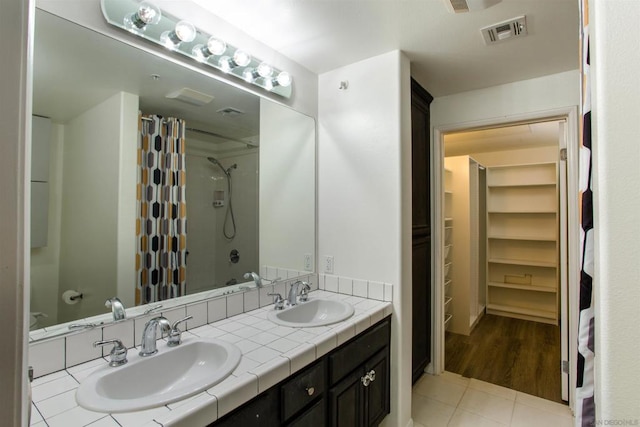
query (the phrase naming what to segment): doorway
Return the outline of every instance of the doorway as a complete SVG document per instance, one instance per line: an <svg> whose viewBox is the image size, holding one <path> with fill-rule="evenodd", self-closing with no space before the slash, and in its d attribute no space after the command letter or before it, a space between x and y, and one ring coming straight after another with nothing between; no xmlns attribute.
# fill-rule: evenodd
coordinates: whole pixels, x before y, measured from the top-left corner
<svg viewBox="0 0 640 427"><path fill-rule="evenodd" d="M442 164L442 237L441 257L434 262L442 268L442 369L555 401L568 401L568 373L560 372L561 360L568 361L568 317L566 307L566 241L567 237L566 192L566 164L560 156L566 145L566 118L555 117L474 129L461 129L442 134Z"/></svg>

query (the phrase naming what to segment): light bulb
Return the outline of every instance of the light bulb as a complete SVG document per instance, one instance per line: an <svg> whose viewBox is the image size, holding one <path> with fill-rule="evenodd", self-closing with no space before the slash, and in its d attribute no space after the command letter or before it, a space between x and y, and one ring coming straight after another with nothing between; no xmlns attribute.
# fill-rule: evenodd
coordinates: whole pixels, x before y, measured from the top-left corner
<svg viewBox="0 0 640 427"><path fill-rule="evenodd" d="M161 34L160 39L161 43L170 49L177 49L182 42L190 42L194 40L197 34L195 26L187 21L181 21L176 24L174 31L166 31Z"/></svg>
<svg viewBox="0 0 640 427"><path fill-rule="evenodd" d="M264 86L266 90L271 91L274 87L274 79L266 79L264 83ZM277 85L277 82L276 83Z"/></svg>
<svg viewBox="0 0 640 427"><path fill-rule="evenodd" d="M124 27L129 31L138 34L145 31L147 25L152 24L157 24L160 20L162 15L160 9L154 4L148 1L144 1L140 3L137 11L124 17Z"/></svg>
<svg viewBox="0 0 640 427"><path fill-rule="evenodd" d="M177 37L183 42L190 42L194 40L197 34L197 31L195 27L192 23L183 20L177 23L174 31Z"/></svg>
<svg viewBox="0 0 640 427"><path fill-rule="evenodd" d="M289 73L285 71L283 71L278 74L276 80L279 86L287 87L290 86L292 82L292 79Z"/></svg>
<svg viewBox="0 0 640 427"><path fill-rule="evenodd" d="M237 66L245 67L246 66L250 64L251 60L251 56L247 53L241 50L236 50L236 51L233 56L233 60Z"/></svg>
<svg viewBox="0 0 640 427"><path fill-rule="evenodd" d="M272 76L273 72L273 68L268 64L264 62L261 62L257 68L257 72L260 76L264 78L268 78Z"/></svg>
<svg viewBox="0 0 640 427"><path fill-rule="evenodd" d="M198 44L193 47L192 52L192 53L199 62L206 62L208 58L211 54L207 48L201 44Z"/></svg>
<svg viewBox="0 0 640 427"><path fill-rule="evenodd" d="M218 63L223 72L228 73L233 69L232 63L232 59L228 56L224 56L219 59Z"/></svg>
<svg viewBox="0 0 640 427"><path fill-rule="evenodd" d="M221 40L217 39L211 36L208 40L207 45L207 49L214 55L222 55L226 50L227 46L225 42Z"/></svg>
<svg viewBox="0 0 640 427"><path fill-rule="evenodd" d="M256 77L257 77L257 72L252 68L245 68L245 69L242 74L243 79L247 82L249 83L253 83L254 82Z"/></svg>

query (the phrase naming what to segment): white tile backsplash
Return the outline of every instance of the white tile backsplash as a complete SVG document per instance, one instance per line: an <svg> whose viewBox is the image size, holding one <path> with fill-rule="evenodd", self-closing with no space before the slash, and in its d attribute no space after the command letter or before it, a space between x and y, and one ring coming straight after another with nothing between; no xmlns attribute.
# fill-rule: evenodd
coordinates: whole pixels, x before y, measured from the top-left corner
<svg viewBox="0 0 640 427"><path fill-rule="evenodd" d="M232 295L227 297L227 317L231 317L238 314L243 313L244 303L243 294L238 294L236 295Z"/></svg>
<svg viewBox="0 0 640 427"><path fill-rule="evenodd" d="M38 377L59 371L65 368L65 338L60 339L56 339L34 343L29 345L29 365L34 366L34 377Z"/></svg>
<svg viewBox="0 0 640 427"><path fill-rule="evenodd" d="M325 290L331 292L335 292L336 294L339 290L338 281L338 276L326 275L325 278Z"/></svg>
<svg viewBox="0 0 640 427"><path fill-rule="evenodd" d="M384 284L381 282L369 281L369 283L368 298L375 299L375 300L384 301Z"/></svg>
<svg viewBox="0 0 640 427"><path fill-rule="evenodd" d="M118 339L122 342L125 347L130 348L134 346L134 323L130 321L120 321L104 327L103 330L103 340ZM108 346L103 348L103 355L108 355L112 348Z"/></svg>
<svg viewBox="0 0 640 427"><path fill-rule="evenodd" d="M259 290L252 290L243 293L244 301L244 312L250 311L259 308Z"/></svg>
<svg viewBox="0 0 640 427"><path fill-rule="evenodd" d="M191 304L186 306L186 312L187 316L191 316L194 318L187 321L186 326L182 325L181 330L187 329L191 329L199 327L208 324L208 307L207 302L201 302L199 303Z"/></svg>
<svg viewBox="0 0 640 427"><path fill-rule="evenodd" d="M338 282L338 291L339 293L349 295L353 295L353 279L341 277L339 277Z"/></svg>
<svg viewBox="0 0 640 427"><path fill-rule="evenodd" d="M96 328L76 334L66 336L66 366L69 367L91 360L102 357L103 353L103 347L94 347L94 342L102 340L102 328ZM111 351L112 345L104 346L105 354L107 354Z"/></svg>
<svg viewBox="0 0 640 427"><path fill-rule="evenodd" d="M227 318L227 298L216 298L218 299L209 300L207 304L208 304L208 322L211 323Z"/></svg>
<svg viewBox="0 0 640 427"><path fill-rule="evenodd" d="M356 280L353 280L353 295L355 296L362 297L366 298L368 295L368 285L367 281L354 279Z"/></svg>

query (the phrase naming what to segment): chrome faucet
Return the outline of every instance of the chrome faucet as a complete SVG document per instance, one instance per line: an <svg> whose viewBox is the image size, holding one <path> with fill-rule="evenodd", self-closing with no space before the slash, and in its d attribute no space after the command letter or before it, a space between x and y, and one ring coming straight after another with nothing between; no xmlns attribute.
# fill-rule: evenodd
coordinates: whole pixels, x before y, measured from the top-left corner
<svg viewBox="0 0 640 427"><path fill-rule="evenodd" d="M298 289L301 284L302 286L304 282L298 280L298 281L292 283L289 291L287 301L288 301L288 305L291 306L297 305L297 303Z"/></svg>
<svg viewBox="0 0 640 427"><path fill-rule="evenodd" d="M125 308L123 304L118 297L113 297L108 299L105 303L105 307L111 308L113 316L114 321L122 320L126 318Z"/></svg>
<svg viewBox="0 0 640 427"><path fill-rule="evenodd" d="M263 286L261 277L256 273L254 272L246 272L243 277L246 279L252 279L255 283L257 288L262 288Z"/></svg>
<svg viewBox="0 0 640 427"><path fill-rule="evenodd" d="M163 315L152 319L147 322L143 331L141 344L141 348L139 355L143 357L149 356L157 353L156 339L157 326L159 325L163 332L170 332L172 328L170 323Z"/></svg>

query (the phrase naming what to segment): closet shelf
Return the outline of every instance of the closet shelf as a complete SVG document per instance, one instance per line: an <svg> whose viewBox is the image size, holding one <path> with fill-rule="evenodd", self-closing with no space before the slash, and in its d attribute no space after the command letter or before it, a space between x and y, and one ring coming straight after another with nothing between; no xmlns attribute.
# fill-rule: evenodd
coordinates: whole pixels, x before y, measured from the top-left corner
<svg viewBox="0 0 640 427"><path fill-rule="evenodd" d="M537 286L516 284L496 282L488 282L488 287L500 288L515 289L529 291L537 292L554 293L554 294L558 291L554 288L541 286Z"/></svg>
<svg viewBox="0 0 640 427"><path fill-rule="evenodd" d="M511 183L496 184L488 185L488 188L510 188L533 187L554 187L556 186L555 182L550 183L546 182L544 183L531 183L509 184Z"/></svg>
<svg viewBox="0 0 640 427"><path fill-rule="evenodd" d="M494 310L502 312L507 312L529 316L533 316L553 320L557 320L557 316L555 311L540 310L536 309L526 308L509 305L510 306L505 305L488 303L487 306L487 310Z"/></svg>
<svg viewBox="0 0 640 427"><path fill-rule="evenodd" d="M528 210L488 210L487 213L490 214L557 214L557 210L538 210L530 209Z"/></svg>
<svg viewBox="0 0 640 427"><path fill-rule="evenodd" d="M531 266L540 267L557 268L557 262L540 261L528 260L504 259L500 258L492 258L488 259L488 263L499 264L507 264L512 265Z"/></svg>
<svg viewBox="0 0 640 427"><path fill-rule="evenodd" d="M556 238L554 237L535 236L517 235L490 235L487 239L506 240L512 240L535 241L539 241L556 242Z"/></svg>

